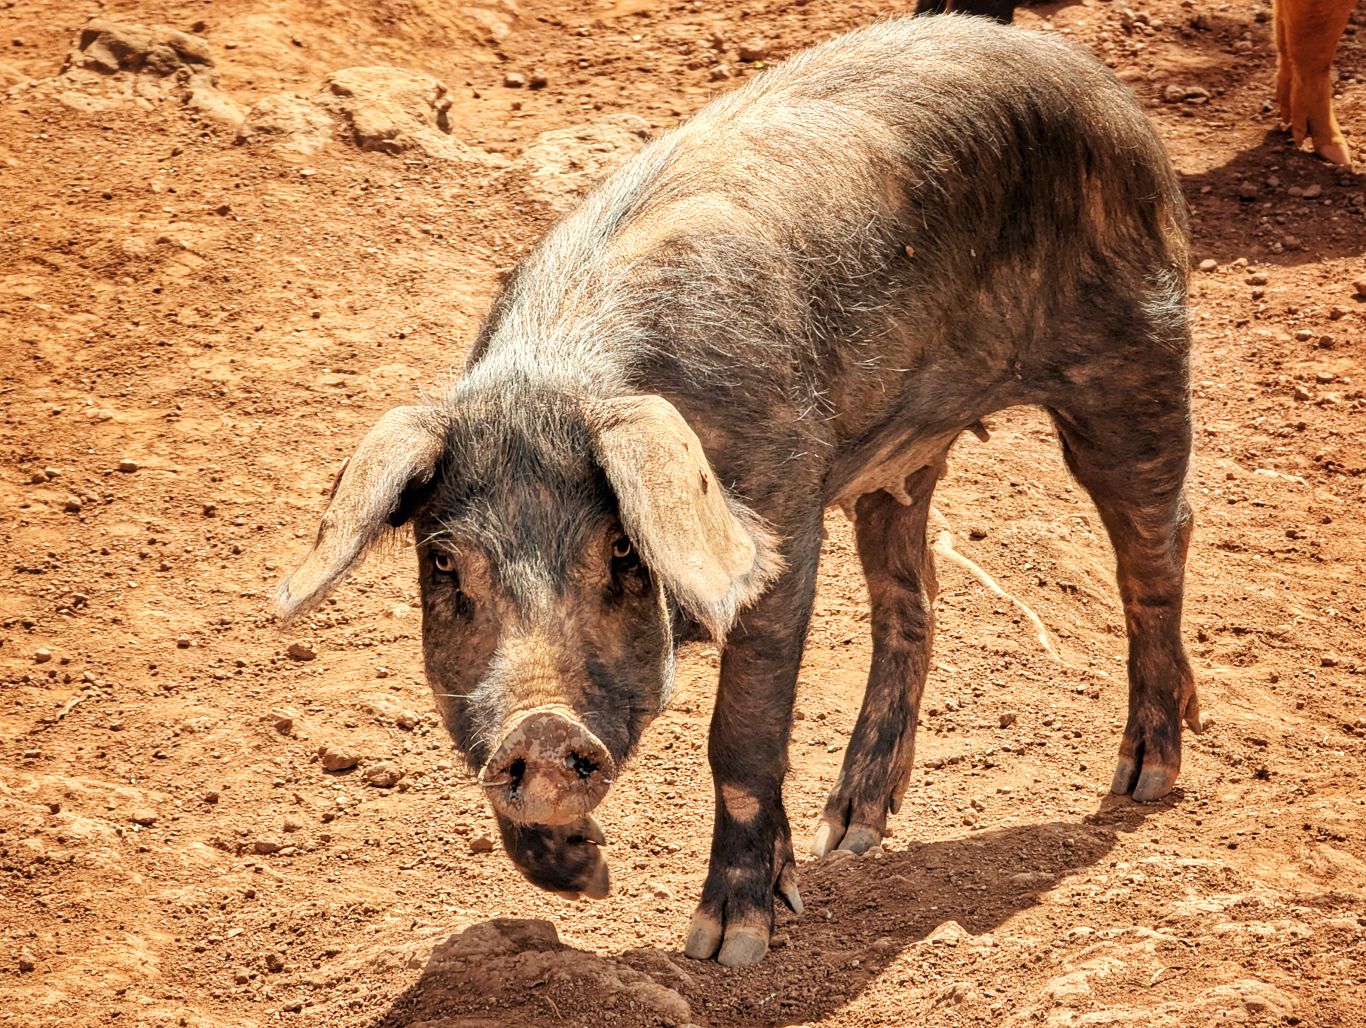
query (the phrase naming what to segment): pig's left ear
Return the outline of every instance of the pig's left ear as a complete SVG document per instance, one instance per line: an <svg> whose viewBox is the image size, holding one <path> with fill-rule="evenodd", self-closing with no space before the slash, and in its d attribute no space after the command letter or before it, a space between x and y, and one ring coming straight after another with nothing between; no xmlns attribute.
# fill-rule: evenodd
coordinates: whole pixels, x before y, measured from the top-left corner
<svg viewBox="0 0 1366 1028"><path fill-rule="evenodd" d="M649 567L676 601L710 630L715 641L723 640L739 611L755 601L784 568L775 537L763 525L758 516L728 496L712 472L699 439L673 405L658 395L641 395L594 402L588 413L597 458L617 498L623 526Z"/></svg>
<svg viewBox="0 0 1366 1028"><path fill-rule="evenodd" d="M320 522L314 546L298 569L280 584L275 598L286 621L319 603L363 558L367 550L390 529L400 527L433 481L446 442L446 423L441 411L431 407L406 406L389 410L362 440L353 456L344 464L334 484L328 507Z"/></svg>

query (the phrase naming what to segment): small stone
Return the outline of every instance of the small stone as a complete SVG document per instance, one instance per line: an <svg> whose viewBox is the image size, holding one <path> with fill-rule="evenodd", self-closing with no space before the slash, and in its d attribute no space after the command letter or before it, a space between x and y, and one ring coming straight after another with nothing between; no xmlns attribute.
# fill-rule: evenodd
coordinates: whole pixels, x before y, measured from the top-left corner
<svg viewBox="0 0 1366 1028"><path fill-rule="evenodd" d="M63 505L63 511L70 513L79 513L82 509L82 503L81 499L73 494L68 496Z"/></svg>
<svg viewBox="0 0 1366 1028"><path fill-rule="evenodd" d="M212 503L208 503L203 505L201 509L203 516L210 518L216 517L217 512L217 505Z"/></svg>
<svg viewBox="0 0 1366 1028"><path fill-rule="evenodd" d="M209 791L204 794L202 798L203 802L210 805L216 805L219 801L221 797L219 791Z"/></svg>
<svg viewBox="0 0 1366 1028"><path fill-rule="evenodd" d="M709 81L722 81L728 79L731 74L729 68L723 63L719 63L711 67L709 74Z"/></svg>
<svg viewBox="0 0 1366 1028"><path fill-rule="evenodd" d="M404 776L404 770L392 762L384 761L367 767L362 774L364 781L371 786L379 788L393 788Z"/></svg>
<svg viewBox="0 0 1366 1028"><path fill-rule="evenodd" d="M128 458L124 458L117 464L117 471L124 473L132 473L137 471L141 468L136 462Z"/></svg>
<svg viewBox="0 0 1366 1028"><path fill-rule="evenodd" d="M1199 271L1208 273L1217 270L1219 266L1218 261L1212 258L1207 258L1199 262Z"/></svg>
<svg viewBox="0 0 1366 1028"><path fill-rule="evenodd" d="M1313 399L1313 394L1303 385L1298 384L1294 386L1293 393L1294 397L1297 401L1306 402Z"/></svg>
<svg viewBox="0 0 1366 1028"><path fill-rule="evenodd" d="M307 644L300 642L294 642L289 645L286 651L287 655L292 659L298 661L311 661L315 659L317 655L315 650Z"/></svg>
<svg viewBox="0 0 1366 1028"><path fill-rule="evenodd" d="M17 959L18 969L22 972L32 972L36 966L36 960L32 953L26 949L21 949L18 954Z"/></svg>
<svg viewBox="0 0 1366 1028"><path fill-rule="evenodd" d="M265 958L265 964L268 970L273 973L277 973L284 970L285 963L282 957L276 953L268 953Z"/></svg>
<svg viewBox="0 0 1366 1028"><path fill-rule="evenodd" d="M737 57L744 62L753 62L767 60L769 52L768 44L764 40L756 38L741 44L737 47Z"/></svg>
<svg viewBox="0 0 1366 1028"><path fill-rule="evenodd" d="M190 638L186 636L181 636L176 639L176 647L182 649L187 649L193 644Z"/></svg>
<svg viewBox="0 0 1366 1028"><path fill-rule="evenodd" d="M1186 91L1185 87L1173 84L1165 86L1162 93L1162 100L1167 103L1178 103L1185 99L1186 95Z"/></svg>
<svg viewBox="0 0 1366 1028"><path fill-rule="evenodd" d="M1313 334L1311 331L1302 329L1295 332L1294 337L1297 341L1306 342L1313 338Z"/></svg>
<svg viewBox="0 0 1366 1028"><path fill-rule="evenodd" d="M276 731L283 735L291 735L294 725L294 719L292 715L278 711L273 713L273 724Z"/></svg>
<svg viewBox="0 0 1366 1028"><path fill-rule="evenodd" d="M1356 297L1362 299L1366 299L1366 278L1362 278L1354 282L1354 292Z"/></svg>
<svg viewBox="0 0 1366 1028"><path fill-rule="evenodd" d="M1248 181L1242 181L1238 187L1238 194L1240 199L1248 201L1254 200L1260 195L1260 190L1256 184Z"/></svg>
<svg viewBox="0 0 1366 1028"><path fill-rule="evenodd" d="M1302 195L1306 199L1315 199L1321 197L1324 190L1320 184L1316 183L1305 188Z"/></svg>
<svg viewBox="0 0 1366 1028"><path fill-rule="evenodd" d="M35 663L42 664L51 661L53 654L48 648L40 648L35 651L33 657Z"/></svg>
<svg viewBox="0 0 1366 1028"><path fill-rule="evenodd" d="M276 840L268 838L261 838L253 841L252 848L255 853L262 855L274 854L281 850L283 844Z"/></svg>
<svg viewBox="0 0 1366 1028"><path fill-rule="evenodd" d="M674 893L670 888L662 883L655 881L647 883L646 888L653 897L659 899L669 899L673 897Z"/></svg>
<svg viewBox="0 0 1366 1028"><path fill-rule="evenodd" d="M1269 280L1267 274L1263 272L1256 272L1247 276L1246 283L1253 286L1263 286L1267 285Z"/></svg>
<svg viewBox="0 0 1366 1028"><path fill-rule="evenodd" d="M1320 662L1322 667L1332 668L1338 666L1338 657L1334 654L1330 653L1326 653L1321 656Z"/></svg>
<svg viewBox="0 0 1366 1028"><path fill-rule="evenodd" d="M140 808L133 811L130 818L135 824L149 827L155 824L159 818L155 811L145 808Z"/></svg>
<svg viewBox="0 0 1366 1028"><path fill-rule="evenodd" d="M494 848L493 841L485 835L480 835L470 841L469 845L471 852L478 854L491 852Z"/></svg>
<svg viewBox="0 0 1366 1028"><path fill-rule="evenodd" d="M1014 724L1018 718L1017 712L1007 711L1001 713L999 720L1001 728L1007 728Z"/></svg>
<svg viewBox="0 0 1366 1028"><path fill-rule="evenodd" d="M527 85L526 77L520 72L510 71L504 74L503 83L504 87L509 88L521 88Z"/></svg>
<svg viewBox="0 0 1366 1028"><path fill-rule="evenodd" d="M358 764L360 759L359 755L351 751L328 744L321 747L318 752L320 761L325 769L329 771L337 771L346 770L354 767Z"/></svg>
<svg viewBox="0 0 1366 1028"><path fill-rule="evenodd" d="M529 88L533 90L537 90L545 88L548 84L548 75L543 71L534 69L529 78L528 83Z"/></svg>

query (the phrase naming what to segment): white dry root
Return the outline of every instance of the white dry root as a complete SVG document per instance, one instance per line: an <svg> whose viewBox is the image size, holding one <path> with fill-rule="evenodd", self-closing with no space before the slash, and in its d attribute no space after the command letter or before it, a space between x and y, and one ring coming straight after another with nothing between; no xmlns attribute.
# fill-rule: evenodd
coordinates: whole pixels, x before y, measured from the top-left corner
<svg viewBox="0 0 1366 1028"><path fill-rule="evenodd" d="M932 546L935 554L958 565L967 571L992 593L1014 605L1030 622L1035 630L1037 640L1043 650L1061 664L1062 659L1041 619L1024 601L1001 587L990 574L970 559L958 552L953 546L953 533L945 517L936 509L933 515L939 527Z"/></svg>

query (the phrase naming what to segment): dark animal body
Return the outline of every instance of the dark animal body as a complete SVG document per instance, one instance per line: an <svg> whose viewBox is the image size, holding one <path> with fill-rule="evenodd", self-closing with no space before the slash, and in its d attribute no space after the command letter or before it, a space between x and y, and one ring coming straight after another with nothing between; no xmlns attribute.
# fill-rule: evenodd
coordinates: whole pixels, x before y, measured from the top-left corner
<svg viewBox="0 0 1366 1028"><path fill-rule="evenodd" d="M1011 24L1018 0L917 0L915 14L932 14L957 13L988 17L1005 24Z"/></svg>
<svg viewBox="0 0 1366 1028"><path fill-rule="evenodd" d="M601 832L590 815L649 721L666 703L678 644L709 635L724 646L709 751L717 798L710 866L685 951L691 956L749 964L767 951L775 894L800 911L790 831L782 800L794 690L811 610L826 507L839 504L852 517L872 603L873 658L865 700L812 848L862 851L878 842L907 785L933 630L934 572L925 534L931 494L955 437L1002 407L1037 403L1053 416L1069 467L1093 498L1114 544L1129 638L1130 711L1112 788L1146 801L1169 792L1179 771L1181 719L1198 726L1196 693L1179 634L1189 514L1182 492L1190 448L1186 231L1180 190L1160 143L1124 88L1098 63L1062 42L975 19L944 17L882 22L799 54L655 141L608 178L526 256L494 302L459 380L440 403L386 413L341 474L312 552L280 592L290 614L323 597L389 527L410 523L416 533L427 673L450 731L485 786L513 861L542 887L598 895L608 887Z"/></svg>

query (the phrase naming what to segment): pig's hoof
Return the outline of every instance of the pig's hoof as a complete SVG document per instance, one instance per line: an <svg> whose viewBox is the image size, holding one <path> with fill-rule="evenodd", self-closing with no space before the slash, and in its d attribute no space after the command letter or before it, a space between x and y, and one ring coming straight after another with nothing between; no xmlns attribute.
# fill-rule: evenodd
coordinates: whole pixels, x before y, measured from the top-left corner
<svg viewBox="0 0 1366 1028"><path fill-rule="evenodd" d="M739 926L724 930L719 920L709 914L699 911L693 916L684 952L687 957L694 959L708 959L714 956L721 965L731 967L745 966L759 962L767 954L769 943L769 931L757 927Z"/></svg>
<svg viewBox="0 0 1366 1028"><path fill-rule="evenodd" d="M1121 755L1111 786L1112 793L1120 795L1130 794L1136 802L1153 802L1168 794L1174 786L1179 774L1179 765L1175 768L1148 761L1140 769L1132 758Z"/></svg>
<svg viewBox="0 0 1366 1028"><path fill-rule="evenodd" d="M1350 152L1344 140L1331 140L1315 147L1320 156L1336 165L1351 169L1352 163Z"/></svg>
<svg viewBox="0 0 1366 1028"><path fill-rule="evenodd" d="M856 823L849 826L841 831L840 826L827 822L819 826L813 839L811 851L814 856L822 857L836 849L861 854L880 844L882 837L881 831L869 825Z"/></svg>
<svg viewBox="0 0 1366 1028"><path fill-rule="evenodd" d="M541 888L572 898L583 896L603 899L610 891L610 877L607 864L600 851L606 840L602 831L593 818L585 817L570 825L535 825L519 824L500 817L499 825L505 848L512 861L529 881Z"/></svg>

